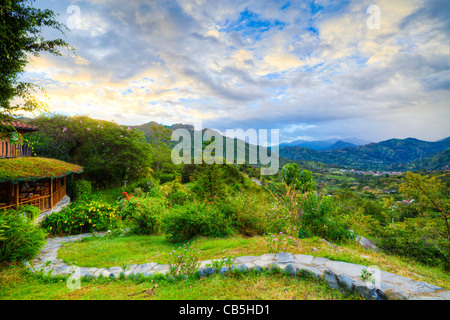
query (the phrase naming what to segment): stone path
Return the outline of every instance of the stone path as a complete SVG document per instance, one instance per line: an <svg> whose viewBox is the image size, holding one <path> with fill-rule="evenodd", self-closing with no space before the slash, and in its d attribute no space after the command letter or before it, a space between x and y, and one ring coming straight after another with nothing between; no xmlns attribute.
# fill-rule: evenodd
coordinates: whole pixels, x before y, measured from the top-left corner
<svg viewBox="0 0 450 320"><path fill-rule="evenodd" d="M235 258L231 269L237 268L241 270L259 270L277 267L292 275L298 272L306 272L315 277L324 279L332 288L339 289L345 288L357 292L366 299L389 300L403 299L414 300L450 300L450 291L428 283L411 279L387 272L375 269L373 275L374 283L363 281L360 276L363 269L367 269L366 266L330 260L326 258L280 252L266 254L259 256L243 256ZM72 275L80 277L96 277L100 276L116 278L122 274L126 277L141 275L147 276L158 273L167 274L170 265L151 262L143 264L126 266L124 271L123 267L100 268L89 268L66 264L62 260L57 258L58 249L65 243L79 240L92 234L83 234L74 236L47 239L46 245L35 259L24 263L30 271L37 272L41 270L52 275ZM220 271L208 266L213 260L201 261L199 272L202 278L216 272L224 273L230 270L224 266Z"/></svg>

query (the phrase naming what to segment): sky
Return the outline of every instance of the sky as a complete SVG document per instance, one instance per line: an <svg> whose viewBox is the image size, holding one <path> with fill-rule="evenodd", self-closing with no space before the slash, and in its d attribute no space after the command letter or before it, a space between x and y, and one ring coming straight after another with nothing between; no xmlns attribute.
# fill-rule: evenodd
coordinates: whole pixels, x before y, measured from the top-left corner
<svg viewBox="0 0 450 320"><path fill-rule="evenodd" d="M49 106L49 111L71 115L85 115L126 125L137 125L153 121L166 125L177 123L192 124L201 120L203 127L224 131L228 129L279 129L280 141L358 138L371 142L411 137L433 142L450 136L450 13L449 0L291 1L260 1L182 0L160 1L128 0L36 0L35 7L52 9L71 30L64 36L51 30L43 30L48 39L62 38L75 47L75 53L64 51L62 57L46 54L32 58L21 78L46 88L46 95L38 94L39 98Z"/></svg>

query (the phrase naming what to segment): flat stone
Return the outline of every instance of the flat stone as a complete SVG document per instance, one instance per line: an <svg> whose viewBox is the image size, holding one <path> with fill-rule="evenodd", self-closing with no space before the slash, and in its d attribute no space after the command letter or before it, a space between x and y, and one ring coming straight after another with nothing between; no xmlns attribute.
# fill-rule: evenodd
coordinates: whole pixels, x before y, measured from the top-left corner
<svg viewBox="0 0 450 320"><path fill-rule="evenodd" d="M336 261L328 260L328 258L326 262L325 260L324 266L332 270L337 274L341 274L342 273L352 278L359 278L363 269L367 269L368 268L362 265L358 265L345 262ZM315 260L318 258L314 259Z"/></svg>
<svg viewBox="0 0 450 320"><path fill-rule="evenodd" d="M259 257L258 260L269 261L275 261L276 254L274 253L267 253L269 254L264 254Z"/></svg>
<svg viewBox="0 0 450 320"><path fill-rule="evenodd" d="M133 274L139 273L146 272L152 269L159 264L155 263L146 263L144 264L138 265L133 272Z"/></svg>
<svg viewBox="0 0 450 320"><path fill-rule="evenodd" d="M294 255L294 259L296 263L305 264L312 264L314 257L310 255Z"/></svg>
<svg viewBox="0 0 450 320"><path fill-rule="evenodd" d="M241 256L243 257L239 257L235 258L234 263L237 264L243 264L252 262L256 260L260 259L260 256Z"/></svg>
<svg viewBox="0 0 450 320"><path fill-rule="evenodd" d="M201 261L199 265L199 268L207 268L207 265L212 265L212 260L203 260L205 261Z"/></svg>
<svg viewBox="0 0 450 320"><path fill-rule="evenodd" d="M331 261L327 258L319 257L314 257L314 258L311 263L312 264L316 266L322 266L326 264L326 262Z"/></svg>
<svg viewBox="0 0 450 320"><path fill-rule="evenodd" d="M108 278L110 275L110 271L109 273L108 269L104 269L100 274L102 276Z"/></svg>
<svg viewBox="0 0 450 320"><path fill-rule="evenodd" d="M108 270L104 268L100 268L96 270L92 275L94 277L99 277L103 271L107 271Z"/></svg>
<svg viewBox="0 0 450 320"><path fill-rule="evenodd" d="M110 273L109 277L113 277L116 278L120 276L120 274L124 272L122 267L110 267L108 270L109 274Z"/></svg>
<svg viewBox="0 0 450 320"><path fill-rule="evenodd" d="M155 272L161 273L163 274L168 272L169 270L169 265L167 264L161 265L163 264L157 264L156 266L152 268L152 271L157 271Z"/></svg>
<svg viewBox="0 0 450 320"><path fill-rule="evenodd" d="M420 281L409 281L405 283L400 286L413 293L420 293L429 292L437 290L443 290L442 288L432 284Z"/></svg>
<svg viewBox="0 0 450 320"><path fill-rule="evenodd" d="M277 263L282 264L295 263L294 258L292 254L293 253L280 252L276 254L275 258L277 262Z"/></svg>
<svg viewBox="0 0 450 320"><path fill-rule="evenodd" d="M257 266L264 268L266 268L270 265L268 264L274 263L274 261L268 260L257 260L253 261L253 263L256 267Z"/></svg>

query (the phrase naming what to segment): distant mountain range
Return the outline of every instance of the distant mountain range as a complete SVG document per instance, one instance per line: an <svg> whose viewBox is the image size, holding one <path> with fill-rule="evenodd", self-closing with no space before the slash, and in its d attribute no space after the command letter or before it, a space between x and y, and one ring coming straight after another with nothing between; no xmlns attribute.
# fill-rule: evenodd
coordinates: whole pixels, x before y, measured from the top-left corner
<svg viewBox="0 0 450 320"><path fill-rule="evenodd" d="M279 154L280 158L280 167L289 162L297 162L303 167L310 168L317 165L324 167L336 166L367 170L387 170L391 171L424 170L432 171L441 170L450 170L450 137L434 142L423 141L414 138L400 139L392 139L375 143L371 143L357 138L343 139L333 139L317 141L309 141L301 140L280 144ZM153 121L133 128L142 130L147 138L162 140L171 147L177 142L171 142L171 134L173 130L180 128L188 129L192 134L194 129L193 125L179 124L164 126ZM248 161L250 145L245 142L246 156L246 161ZM226 140L231 138L224 137L224 147Z"/></svg>
<svg viewBox="0 0 450 320"><path fill-rule="evenodd" d="M370 170L387 170L387 169L399 171L412 170L446 170L450 165L450 137L434 142L428 142L412 138L402 139L392 139L375 143L371 143L360 146L320 151L304 147L280 147L280 156L292 160L298 160L315 161L328 164L332 164Z"/></svg>
<svg viewBox="0 0 450 320"><path fill-rule="evenodd" d="M296 140L288 143L286 142L280 144L280 147L303 147L311 149L318 151L324 151L337 149L349 147L356 147L370 143L371 142L363 140L355 138L342 139L332 138L334 139L312 141L302 140Z"/></svg>

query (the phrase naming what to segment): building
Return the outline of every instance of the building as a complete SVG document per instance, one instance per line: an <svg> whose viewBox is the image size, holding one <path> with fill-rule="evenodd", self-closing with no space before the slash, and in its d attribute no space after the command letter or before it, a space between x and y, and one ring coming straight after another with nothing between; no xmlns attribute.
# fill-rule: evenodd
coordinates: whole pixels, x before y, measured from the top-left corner
<svg viewBox="0 0 450 320"><path fill-rule="evenodd" d="M20 121L13 121L9 123L4 122L1 124L13 126L16 129L11 138L0 138L0 210L13 209L23 205L32 205L37 207L43 212L53 209L66 195L66 177L74 173L81 173L83 168L77 165L54 159L38 157L32 157L31 147L24 143L23 135L29 132L38 131L37 127L28 124Z"/></svg>

